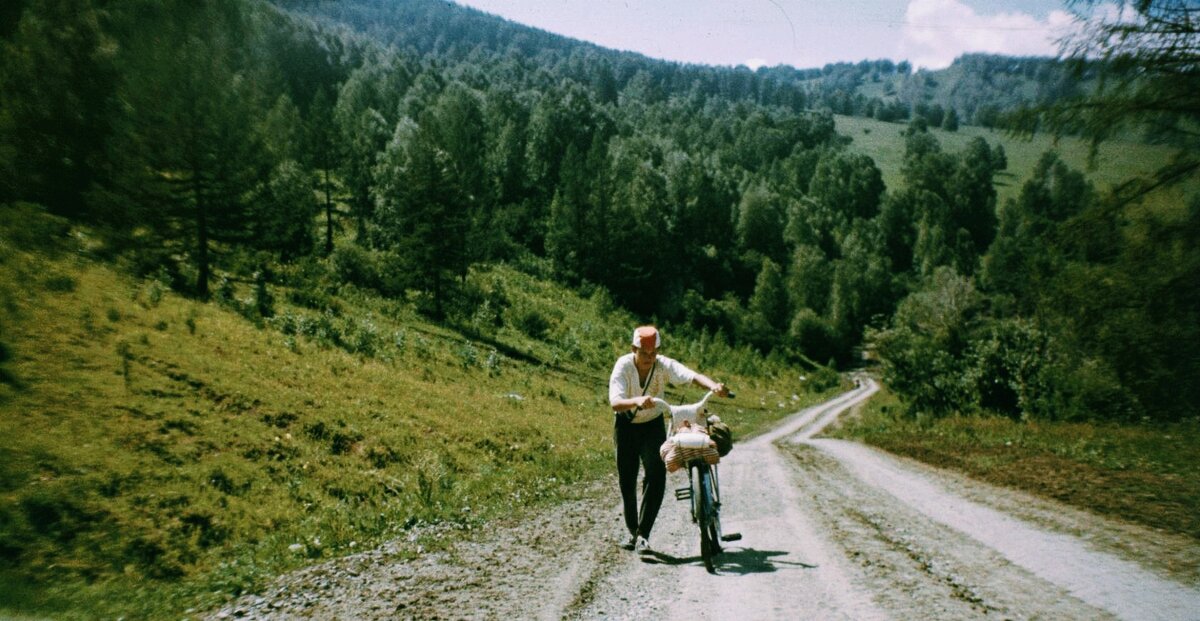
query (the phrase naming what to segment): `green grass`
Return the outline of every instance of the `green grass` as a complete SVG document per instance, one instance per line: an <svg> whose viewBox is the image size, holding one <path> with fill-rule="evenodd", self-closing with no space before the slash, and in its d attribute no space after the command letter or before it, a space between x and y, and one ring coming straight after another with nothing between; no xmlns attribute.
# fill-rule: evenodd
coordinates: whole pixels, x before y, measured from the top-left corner
<svg viewBox="0 0 1200 621"><path fill-rule="evenodd" d="M849 418L830 435L857 439L937 466L951 468L993 483L1020 489L1112 517L1200 539L1200 466L1194 457L1200 453L1200 418L1172 425L1127 425L1030 421L1020 422L997 416L950 417L936 420L917 420L898 414L904 410L892 394L882 390L855 416Z"/></svg>
<svg viewBox="0 0 1200 621"><path fill-rule="evenodd" d="M607 374L638 319L614 308L603 293L585 297L504 266L475 270L469 280L483 291L499 291L508 306L464 319L458 329L426 322L410 305L345 286L334 293L336 312L322 312L288 302L306 297L275 287L275 317L247 319L241 302L205 303L178 296L157 282L133 279L81 254L68 238L16 241L0 226L0 343L10 355L0 366L13 381L0 384L0 616L165 618L211 608L285 571L403 536L434 550L447 529L471 532L495 517L561 500L576 485L611 475L611 417L607 404ZM820 396L802 393L797 372L715 342L675 340L667 333L670 354L739 390L739 398L714 407L739 435L751 434ZM700 398L693 386L667 395L678 403ZM233 300L249 298L250 286L238 285ZM39 220L33 211L9 224Z"/></svg>
<svg viewBox="0 0 1200 621"><path fill-rule="evenodd" d="M1076 170L1085 172L1099 191L1104 191L1137 175L1145 175L1156 170L1171 158L1173 151L1165 147L1125 141L1112 141L1101 145L1093 168L1088 162L1089 144L1079 139L1065 138L1057 142L1050 136L1038 135L1031 138L1016 137L1002 132L974 126L962 126L956 133L934 128L930 130L948 154L962 151L971 139L982 136L990 145L1003 144L1009 166L996 178L997 206L1017 197L1024 182L1029 179L1037 162L1046 151L1054 149L1063 161ZM906 141L902 134L907 123L890 123L859 117L835 116L837 131L851 138L850 151L871 156L883 174L884 183L890 191L903 187L902 167ZM1176 202L1186 193L1177 187L1160 198L1165 202Z"/></svg>

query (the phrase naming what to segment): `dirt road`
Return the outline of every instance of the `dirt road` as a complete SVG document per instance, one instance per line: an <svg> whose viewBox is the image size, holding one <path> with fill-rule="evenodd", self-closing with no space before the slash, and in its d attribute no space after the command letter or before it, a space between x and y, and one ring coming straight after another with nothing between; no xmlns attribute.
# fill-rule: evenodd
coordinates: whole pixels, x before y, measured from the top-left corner
<svg viewBox="0 0 1200 621"><path fill-rule="evenodd" d="M1191 540L1118 523L1031 496L985 485L850 442L813 438L824 426L877 390L869 379L859 389L789 417L773 432L739 444L720 466L725 530L745 535L718 557L718 574L707 574L699 556L698 534L683 504L668 496L651 540L657 554L645 561L616 545L623 527L612 480L535 519L500 525L443 553L421 555L416 561L395 562L396 552L410 543L400 542L283 577L266 593L238 600L209 618L318 619L471 618L608 619L1141 619L1200 620L1200 550ZM684 485L686 473L670 474L669 487Z"/></svg>

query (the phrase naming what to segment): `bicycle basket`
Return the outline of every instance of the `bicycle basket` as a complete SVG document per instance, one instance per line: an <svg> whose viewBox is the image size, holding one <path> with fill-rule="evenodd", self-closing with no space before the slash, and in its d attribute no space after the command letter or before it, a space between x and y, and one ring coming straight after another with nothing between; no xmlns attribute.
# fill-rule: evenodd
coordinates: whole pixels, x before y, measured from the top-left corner
<svg viewBox="0 0 1200 621"><path fill-rule="evenodd" d="M732 449L733 442L732 437L732 432L729 426L723 422L718 421L710 423L708 428L710 437L716 445L719 456L723 457L727 455Z"/></svg>

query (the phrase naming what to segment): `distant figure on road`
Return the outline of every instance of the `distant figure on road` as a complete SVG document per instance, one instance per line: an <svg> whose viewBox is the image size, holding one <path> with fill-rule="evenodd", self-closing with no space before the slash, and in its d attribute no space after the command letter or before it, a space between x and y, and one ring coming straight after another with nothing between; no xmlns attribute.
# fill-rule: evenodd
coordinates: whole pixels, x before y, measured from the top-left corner
<svg viewBox="0 0 1200 621"><path fill-rule="evenodd" d="M614 439L617 467L625 521L630 537L625 547L644 555L651 552L648 540L662 502L665 490L666 468L658 451L666 438L666 430L662 412L655 408L654 398L663 398L667 381L675 385L690 382L722 396L729 396L725 386L658 352L662 344L661 334L653 325L637 327L633 332L631 352L618 358L611 373L609 384L609 398L614 417ZM637 482L639 462L645 471L640 512L637 503Z"/></svg>

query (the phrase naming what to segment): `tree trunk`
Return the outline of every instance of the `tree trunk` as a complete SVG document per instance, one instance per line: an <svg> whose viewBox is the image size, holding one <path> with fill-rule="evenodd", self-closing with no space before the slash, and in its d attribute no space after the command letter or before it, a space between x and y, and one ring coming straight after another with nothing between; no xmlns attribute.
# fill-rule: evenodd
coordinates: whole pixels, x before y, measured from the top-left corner
<svg viewBox="0 0 1200 621"><path fill-rule="evenodd" d="M206 206L200 190L197 186L194 190L197 236L197 262L198 272L196 292L201 299L207 299L209 295L208 282L210 278L210 272L208 250L208 238Z"/></svg>
<svg viewBox="0 0 1200 621"><path fill-rule="evenodd" d="M329 169L325 167L324 174L325 178L324 187L325 198L326 224L327 226L325 244L325 254L328 255L332 253L333 249L333 206L331 196Z"/></svg>

